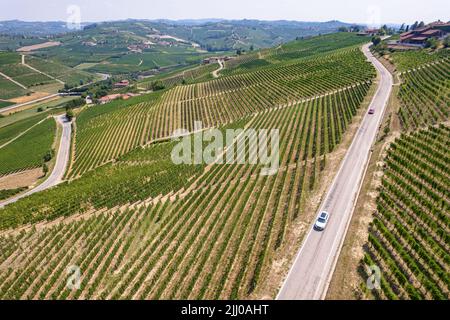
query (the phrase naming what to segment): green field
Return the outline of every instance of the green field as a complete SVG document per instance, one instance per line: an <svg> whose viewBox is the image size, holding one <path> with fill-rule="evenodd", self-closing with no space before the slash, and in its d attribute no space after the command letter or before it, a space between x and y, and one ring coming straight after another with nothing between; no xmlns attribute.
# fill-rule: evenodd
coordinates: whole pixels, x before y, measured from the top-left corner
<svg viewBox="0 0 450 320"><path fill-rule="evenodd" d="M83 83L87 83L95 79L94 75L91 74L84 71L76 70L55 62L42 59L30 56L26 58L26 63L37 69L54 77L64 82L71 86L77 86Z"/></svg>
<svg viewBox="0 0 450 320"><path fill-rule="evenodd" d="M51 118L36 126L22 136L0 149L0 176L15 172L37 167L42 166L44 154L50 150L51 150L55 135L56 129L56 124L54 119ZM14 130L6 130L5 136L12 137L11 131L15 134L20 131L15 126ZM5 128L1 129L3 133Z"/></svg>
<svg viewBox="0 0 450 320"><path fill-rule="evenodd" d="M0 72L10 77L21 84L27 87L31 87L46 84L55 82L54 80L27 67L21 64L21 58L19 54L11 53L0 53Z"/></svg>
<svg viewBox="0 0 450 320"><path fill-rule="evenodd" d="M0 76L0 99L9 99L17 97L22 96L28 93L29 91L24 89L16 84Z"/></svg>
<svg viewBox="0 0 450 320"><path fill-rule="evenodd" d="M41 118L45 114L46 116L57 113L60 113L64 111L63 107L64 107L66 103L77 98L78 97L62 97L62 98L47 102L37 104L30 108L4 116L3 118L0 118L0 132L5 127L25 119L32 118ZM42 111L38 110L42 108Z"/></svg>
<svg viewBox="0 0 450 320"><path fill-rule="evenodd" d="M4 200L9 198L27 189L25 188L15 188L17 189L12 189L0 190L0 200Z"/></svg>
<svg viewBox="0 0 450 320"><path fill-rule="evenodd" d="M1 101L0 99L0 109L3 108L13 105L14 105L14 103L6 101Z"/></svg>
<svg viewBox="0 0 450 320"><path fill-rule="evenodd" d="M48 116L45 114L38 114L34 112L32 117L27 119L19 120L21 121L16 121L8 125L0 126L0 145L2 145L11 139L17 136L29 128L43 119ZM2 118L0 121L5 120L7 118Z"/></svg>

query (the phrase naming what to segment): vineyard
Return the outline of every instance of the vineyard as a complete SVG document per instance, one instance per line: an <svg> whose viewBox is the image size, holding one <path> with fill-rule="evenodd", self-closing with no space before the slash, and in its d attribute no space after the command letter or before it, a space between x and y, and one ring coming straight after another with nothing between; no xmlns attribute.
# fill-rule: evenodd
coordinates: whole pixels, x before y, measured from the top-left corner
<svg viewBox="0 0 450 320"><path fill-rule="evenodd" d="M77 86L83 83L87 83L94 80L95 77L93 75L86 72L73 69L52 61L46 60L41 59L33 56L27 56L26 63L40 71L43 72L72 86Z"/></svg>
<svg viewBox="0 0 450 320"><path fill-rule="evenodd" d="M193 131L195 121L201 121L206 128L220 126L272 108L296 103L309 98L331 93L339 89L368 84L374 76L374 70L357 48L334 52L315 58L308 58L275 64L271 67L247 73L225 77L210 81L175 87L148 101L117 110L86 121L82 112L79 117L75 145L75 159L69 177L73 178L112 160L136 147L158 139L170 137L175 130L182 128Z"/></svg>
<svg viewBox="0 0 450 320"><path fill-rule="evenodd" d="M50 118L39 124L15 140L0 149L0 176L27 169L38 167L42 165L45 154L51 150L55 135L56 129L56 124L54 119Z"/></svg>
<svg viewBox="0 0 450 320"><path fill-rule="evenodd" d="M369 266L376 264L382 270L381 290L374 293L378 299L428 299L449 300L450 278L449 273L450 253L450 172L449 168L450 158L450 127L441 125L407 135L405 134L391 145L385 160L386 166L377 202L377 210L370 228L364 263Z"/></svg>
<svg viewBox="0 0 450 320"><path fill-rule="evenodd" d="M45 118L47 115L43 114L39 114L29 118L18 121L0 128L0 146L1 146L25 131Z"/></svg>
<svg viewBox="0 0 450 320"><path fill-rule="evenodd" d="M308 39L302 39L284 44L274 48L260 50L259 52L253 52L240 56L225 63L225 69L221 73L224 75L229 75L242 73L252 71L256 69L287 61L315 56L316 57L321 54L326 54L336 50L360 45L366 42L366 39L362 38L350 33L336 33L327 35L313 37Z"/></svg>
<svg viewBox="0 0 450 320"><path fill-rule="evenodd" d="M24 89L18 85L8 80L1 76L0 77L0 99L9 99L24 95L28 93L29 91Z"/></svg>
<svg viewBox="0 0 450 320"><path fill-rule="evenodd" d="M399 117L403 127L407 130L412 130L429 125L433 125L449 119L450 109L450 81L449 77L450 69L450 60L446 59L441 62L425 66L418 69L403 73L401 76L403 82L399 94L399 98L401 102L401 107L399 113Z"/></svg>
<svg viewBox="0 0 450 320"><path fill-rule="evenodd" d="M437 52L427 52L424 50L415 50L399 52L394 52L392 55L392 59L396 66L399 71L403 72L420 67L426 64L434 63L449 58L449 51L444 49Z"/></svg>
<svg viewBox="0 0 450 320"><path fill-rule="evenodd" d="M205 81L214 79L211 73L220 66L216 63L212 64L204 65L197 67L193 68L164 77L160 79L165 86L166 87L172 87L176 85L193 83ZM158 78L149 78L152 80L141 83L147 88L151 88L151 84Z"/></svg>
<svg viewBox="0 0 450 320"><path fill-rule="evenodd" d="M175 166L169 160L172 142L155 144L145 148L139 148L121 157L117 161L85 174L81 178L43 193L34 195L6 208L0 217L0 229L15 227L25 223L52 220L62 216L69 217L66 222L15 232L5 231L0 234L0 289L0 299L14 298L51 299L170 299L174 298L187 299L249 298L257 295L259 286L263 281L273 255L281 250L293 222L302 218L301 205L315 189L325 167L327 157L336 149L367 94L370 84L364 83L299 103L250 115L231 125L234 129L248 127L280 130L280 169L275 176L260 176L261 165L247 165ZM66 268L71 265L79 265L82 275L81 289L77 291L66 290ZM249 157L248 150L233 148L238 153Z"/></svg>
<svg viewBox="0 0 450 320"><path fill-rule="evenodd" d="M55 82L54 80L25 66L21 64L17 63L18 64L6 64L0 65L0 71L26 87L30 87L38 85L46 84Z"/></svg>

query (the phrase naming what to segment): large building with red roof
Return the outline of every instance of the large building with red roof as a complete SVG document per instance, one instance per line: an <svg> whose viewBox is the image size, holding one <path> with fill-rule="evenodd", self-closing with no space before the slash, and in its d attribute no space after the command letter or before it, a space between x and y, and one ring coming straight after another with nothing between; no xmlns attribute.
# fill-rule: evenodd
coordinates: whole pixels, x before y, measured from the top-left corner
<svg viewBox="0 0 450 320"><path fill-rule="evenodd" d="M425 45L426 41L431 38L442 39L447 36L450 28L450 23L446 23L439 21L430 24L421 28L420 28L403 33L400 36L400 44L418 45L422 45L421 46Z"/></svg>

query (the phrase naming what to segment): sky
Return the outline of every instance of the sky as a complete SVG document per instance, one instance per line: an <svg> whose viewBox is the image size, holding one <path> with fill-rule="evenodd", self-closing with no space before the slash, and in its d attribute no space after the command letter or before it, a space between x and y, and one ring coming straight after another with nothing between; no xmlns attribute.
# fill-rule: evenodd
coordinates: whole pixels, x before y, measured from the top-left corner
<svg viewBox="0 0 450 320"><path fill-rule="evenodd" d="M91 22L117 20L121 20L129 18L140 19L201 19L212 18L235 19L284 20L311 21L321 21L338 20L351 23L362 23L373 25L384 23L412 23L417 20L422 20L427 23L440 19L447 22L450 18L450 1L444 0L277 0L133 0L0 0L0 20L49 21L65 21L80 17L81 22Z"/></svg>

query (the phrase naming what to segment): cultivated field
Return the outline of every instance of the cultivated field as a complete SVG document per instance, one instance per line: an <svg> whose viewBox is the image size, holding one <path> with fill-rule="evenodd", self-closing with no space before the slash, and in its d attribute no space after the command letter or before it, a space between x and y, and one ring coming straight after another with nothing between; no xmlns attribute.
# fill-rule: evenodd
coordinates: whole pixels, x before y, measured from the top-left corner
<svg viewBox="0 0 450 320"><path fill-rule="evenodd" d="M193 131L195 121L202 121L205 128L227 124L247 116L276 107L281 107L314 97L332 93L339 89L367 85L374 76L374 71L357 47L324 55L274 64L272 67L200 83L178 86L152 98L147 102L124 107L104 109L112 111L95 117L89 117L95 110L86 110L86 117L81 114L77 123L74 163L69 176L76 177L109 161L139 145L158 139L170 137L175 130L182 128ZM117 143L117 136L121 137L121 143Z"/></svg>
<svg viewBox="0 0 450 320"><path fill-rule="evenodd" d="M385 160L386 166L377 203L377 210L369 230L369 240L366 246L365 264L369 266L376 264L382 269L381 291L373 291L377 298L388 299L430 299L449 300L450 278L449 279L450 251L450 216L450 172L448 164L450 163L450 127L440 126L405 135L393 143Z"/></svg>
<svg viewBox="0 0 450 320"><path fill-rule="evenodd" d="M403 73L401 76L402 83L399 95L402 105L399 113L399 117L404 128L408 130L413 130L428 125L432 125L444 121L449 118L450 112L450 81L449 77L450 71L450 60L446 59L429 65L422 65L420 68Z"/></svg>
<svg viewBox="0 0 450 320"><path fill-rule="evenodd" d="M27 169L38 167L42 165L44 161L44 156L49 150L50 152L53 143L56 129L56 125L54 119L50 118L39 124L15 140L0 149L0 176ZM15 133L18 133L18 127L14 128ZM11 138L10 132L7 132L8 138Z"/></svg>
<svg viewBox="0 0 450 320"><path fill-rule="evenodd" d="M300 235L293 225L307 224L305 206L320 188L329 164L342 156L341 145L357 115L366 112L360 109L366 99L375 74L373 69L353 42L344 49L332 42L332 49L320 49L306 56L290 52L289 56L276 57L276 50L272 53L270 65L241 68L236 63L236 72L218 79L183 85L128 100L83 109L76 117L73 159L68 175L71 180L45 192L34 194L5 208L0 216L0 298L65 299L141 298L154 299L180 298L205 299L229 298L234 299L273 297L275 292L267 290L267 274L272 272L275 257L286 259L286 246L292 246ZM261 176L262 165L176 165L172 163L171 152L175 144L168 139L176 128L193 129L196 120L202 120L205 127L271 129L280 129L280 168L274 176ZM82 272L81 291L66 290L66 270L69 265L79 265ZM234 148L236 153L250 157L248 150ZM299 40L295 47L302 52L303 46ZM206 66L198 74L208 74Z"/></svg>

